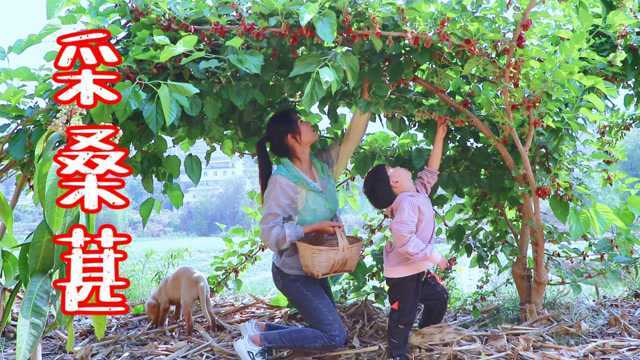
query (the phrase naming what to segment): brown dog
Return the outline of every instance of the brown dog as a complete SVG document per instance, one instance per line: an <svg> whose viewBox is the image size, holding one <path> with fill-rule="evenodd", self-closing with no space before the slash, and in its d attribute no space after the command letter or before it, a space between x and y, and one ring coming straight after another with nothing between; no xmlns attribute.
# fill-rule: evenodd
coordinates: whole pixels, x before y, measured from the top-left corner
<svg viewBox="0 0 640 360"><path fill-rule="evenodd" d="M163 327L166 322L168 313L171 305L175 305L175 310L173 319L177 322L182 308L182 316L186 324L186 331L187 335L191 335L193 327L191 307L195 300L199 299L203 312L207 318L211 329L213 329L213 323L211 311L211 305L209 297L209 286L206 277L201 273L188 266L184 266L179 268L171 275L162 281L159 286L152 294L145 304L145 310L152 324L157 327Z"/></svg>

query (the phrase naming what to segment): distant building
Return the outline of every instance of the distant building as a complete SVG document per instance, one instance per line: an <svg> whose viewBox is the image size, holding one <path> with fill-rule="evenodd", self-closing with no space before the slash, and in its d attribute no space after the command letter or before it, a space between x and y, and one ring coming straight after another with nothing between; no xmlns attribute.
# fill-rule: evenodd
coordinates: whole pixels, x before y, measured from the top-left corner
<svg viewBox="0 0 640 360"><path fill-rule="evenodd" d="M188 152L197 156L201 159L203 166L202 176L197 187L191 187L185 191L184 202L190 202L202 198L203 194L215 194L225 190L225 184L232 179L245 178L247 190L258 188L258 171L256 161L249 156L239 157L229 157L217 150L211 154L210 162L206 164L205 156L208 149L207 143L199 141L190 148ZM186 174L182 172L178 180L181 183L192 183ZM187 153L178 150L172 152L183 160Z"/></svg>

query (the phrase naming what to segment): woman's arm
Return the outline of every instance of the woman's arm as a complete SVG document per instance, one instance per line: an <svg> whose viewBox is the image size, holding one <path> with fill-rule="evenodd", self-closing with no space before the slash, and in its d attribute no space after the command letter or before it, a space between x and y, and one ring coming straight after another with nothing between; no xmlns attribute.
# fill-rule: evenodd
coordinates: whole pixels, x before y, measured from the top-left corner
<svg viewBox="0 0 640 360"><path fill-rule="evenodd" d="M333 168L333 174L335 178L339 177L346 168L351 157L357 147L361 142L368 125L369 120L371 113L363 113L356 111L342 140L338 148L335 162Z"/></svg>
<svg viewBox="0 0 640 360"><path fill-rule="evenodd" d="M269 181L268 185L264 194L263 207L263 214L260 222L261 234L261 240L268 248L275 252L281 251L287 248L294 242L302 238L304 234L304 228L296 223L295 214L297 213L296 202L298 189L295 185L285 178L281 176L272 176Z"/></svg>
<svg viewBox="0 0 640 360"><path fill-rule="evenodd" d="M332 173L335 178L339 177L346 167L353 153L362 140L367 128L371 113L364 113L356 110L350 122L345 134L341 140L331 145L324 154L318 155L322 160L329 164L332 169ZM369 101L369 83L365 80L363 84L361 96L364 100Z"/></svg>

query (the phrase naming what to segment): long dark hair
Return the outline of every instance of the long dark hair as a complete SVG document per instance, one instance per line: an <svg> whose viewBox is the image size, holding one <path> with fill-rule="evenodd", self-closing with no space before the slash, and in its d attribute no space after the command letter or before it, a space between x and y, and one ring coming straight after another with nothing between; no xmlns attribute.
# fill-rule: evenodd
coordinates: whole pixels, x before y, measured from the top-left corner
<svg viewBox="0 0 640 360"><path fill-rule="evenodd" d="M287 109L275 113L268 121L265 135L257 142L256 149L258 161L260 188L263 196L272 173L272 164L267 147L267 143L269 143L271 152L276 156L290 158L291 156L291 151L286 141L289 134L299 136L299 115L297 111L293 109Z"/></svg>

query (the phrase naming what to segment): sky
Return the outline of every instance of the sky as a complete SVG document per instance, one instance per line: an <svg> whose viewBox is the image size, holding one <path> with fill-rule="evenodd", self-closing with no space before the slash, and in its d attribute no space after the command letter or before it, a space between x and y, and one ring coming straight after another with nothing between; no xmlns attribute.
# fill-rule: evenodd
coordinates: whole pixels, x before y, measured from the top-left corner
<svg viewBox="0 0 640 360"><path fill-rule="evenodd" d="M47 23L46 14L46 0L2 0L3 4L0 14L0 46L6 50L8 46L12 45L16 40L24 38L30 34L38 33ZM37 67L46 63L43 57L46 52L56 48L55 39L52 36L41 43L28 49L23 53L19 55L11 54L8 61L0 61L0 67L8 67L15 68L20 66ZM11 6L7 6L10 2Z"/></svg>

